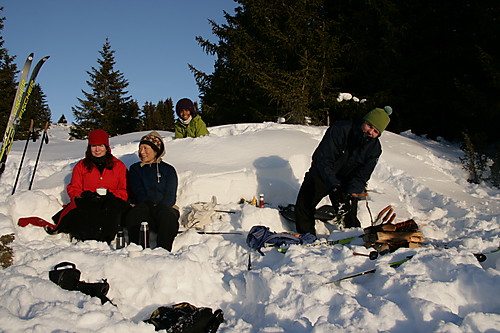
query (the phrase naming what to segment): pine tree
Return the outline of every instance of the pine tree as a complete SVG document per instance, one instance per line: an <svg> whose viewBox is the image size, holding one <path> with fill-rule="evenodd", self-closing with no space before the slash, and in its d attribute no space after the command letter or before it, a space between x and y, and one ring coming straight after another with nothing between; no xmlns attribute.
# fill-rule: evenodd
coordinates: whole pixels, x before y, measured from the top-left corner
<svg viewBox="0 0 500 333"><path fill-rule="evenodd" d="M97 60L99 68L92 67L92 71L86 71L90 78L90 80L86 82L91 89L91 92L82 91L84 95L84 99L78 98L80 105L72 108L75 119L74 125L70 132L71 136L81 139L86 137L89 131L100 128L107 131L110 136L126 133L137 129L139 122L137 117L139 108L136 102L132 100L130 96L126 96L128 83L123 74L119 71L114 69L115 65L114 52L107 38L100 52L101 58Z"/></svg>
<svg viewBox="0 0 500 333"><path fill-rule="evenodd" d="M271 121L283 116L296 123L302 123L307 115L315 122L323 122L330 103L334 101L338 92L335 87L340 77L335 66L335 60L342 51L336 36L331 34L331 23L328 19L322 0L286 2L275 0L243 0L238 2L243 5L236 9L236 14L232 16L226 13L227 25L220 26L211 21L213 33L219 38L218 44L211 43L200 37L196 38L207 53L216 54L218 58L213 75L207 75L191 66L200 89L204 115L208 121L214 120L214 124L241 121Z"/></svg>
<svg viewBox="0 0 500 333"><path fill-rule="evenodd" d="M34 127L37 138L45 126L46 122L51 122L51 111L48 105L46 100L46 96L43 92L41 88L40 84L35 84L30 97L27 105L26 110L22 118L18 129L16 132L16 139L26 139L28 132L30 124L30 120L33 119L34 121Z"/></svg>
<svg viewBox="0 0 500 333"><path fill-rule="evenodd" d="M161 116L162 128L162 130L170 131L174 131L174 113L175 115L174 109L173 102L171 98L169 98L164 101L159 101L156 107L157 111Z"/></svg>
<svg viewBox="0 0 500 333"><path fill-rule="evenodd" d="M164 101L160 100L156 105L151 102L145 102L145 103L142 109L141 120L141 130L160 130L173 131L174 127L174 122L173 103L171 98L169 98Z"/></svg>
<svg viewBox="0 0 500 333"><path fill-rule="evenodd" d="M115 118L119 125L116 126L117 130L116 134L123 134L132 132L136 131L140 128L139 111L139 106L136 100L131 100L122 104L120 113L117 113Z"/></svg>
<svg viewBox="0 0 500 333"><path fill-rule="evenodd" d="M62 114L57 123L60 124L67 124L67 121L64 114Z"/></svg>
<svg viewBox="0 0 500 333"><path fill-rule="evenodd" d="M155 105L151 102L146 101L143 106L141 110L140 121L141 119L141 130L146 130L150 129L155 128L155 124L154 115L156 109Z"/></svg>
<svg viewBox="0 0 500 333"><path fill-rule="evenodd" d="M498 43L500 34L491 32L498 30L497 16L500 11L500 2L491 0L475 2L467 0L446 0L432 2L421 0L399 2L388 0L375 1L358 0L330 2L332 18L337 23L339 36L346 41L347 52L338 64L349 70L343 81L343 87L348 91L355 91L367 98L370 106L392 105L396 111L391 118L390 130L397 132L410 129L416 134L427 134L430 138L440 136L451 140L462 139L462 132L467 131L475 143L496 142L496 120L500 114L500 105L497 101L499 89Z"/></svg>
<svg viewBox="0 0 500 333"><path fill-rule="evenodd" d="M483 148L498 141L496 124L500 114L500 104L498 100L500 76L498 18L500 2L491 0L472 2L468 0L416 1L370 0L341 0L337 1L315 0L280 1L276 0L239 0L234 14L225 13L225 24L218 25L211 21L212 30L218 41L214 43L197 36L197 41L206 53L216 56L213 73L206 74L190 65L199 88L205 120L212 126L227 123L273 121L279 116L284 116L293 122L302 122L304 116L311 117L314 124L326 124L325 116L328 112L333 120L355 118L375 107L391 105L394 110L388 130L397 132L408 130L431 137L441 136L453 140L462 138L461 132L467 130L472 140ZM349 92L366 99L367 103L337 103L336 98L339 92Z"/></svg>
<svg viewBox="0 0 500 333"><path fill-rule="evenodd" d="M14 62L16 56L9 56L8 50L3 47L4 41L1 33L3 30L5 17L0 17L0 132L3 136L10 114L17 87L15 77L18 72L16 64ZM3 12L3 7L0 7L0 12Z"/></svg>
<svg viewBox="0 0 500 333"><path fill-rule="evenodd" d="M468 181L472 183L478 184L485 179L483 175L487 168L487 161L486 157L478 152L475 147L469 135L465 132L463 133L464 139L464 143L462 147L465 155L462 157L460 159L463 169L469 173Z"/></svg>

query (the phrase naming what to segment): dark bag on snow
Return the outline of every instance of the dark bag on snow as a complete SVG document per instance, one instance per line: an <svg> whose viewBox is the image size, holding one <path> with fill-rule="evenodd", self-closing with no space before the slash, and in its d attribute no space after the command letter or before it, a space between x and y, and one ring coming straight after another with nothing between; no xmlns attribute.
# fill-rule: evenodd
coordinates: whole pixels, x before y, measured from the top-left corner
<svg viewBox="0 0 500 333"><path fill-rule="evenodd" d="M331 205L323 205L315 210L314 217L317 221L318 220L325 222L330 222L340 218L339 209ZM291 222L296 223L295 210L295 204L290 204L286 206L280 206L280 214L286 219Z"/></svg>
<svg viewBox="0 0 500 333"><path fill-rule="evenodd" d="M251 249L255 250L264 255L261 250L262 247L278 247L286 244L293 245L291 244L299 245L312 243L316 240L316 236L308 233L302 235L298 234L294 234L286 232L278 233L270 231L269 227L263 226L253 226L249 232L246 240L247 244Z"/></svg>
<svg viewBox="0 0 500 333"><path fill-rule="evenodd" d="M57 227L56 232L62 232L67 233L73 238L84 241L91 240L103 241L110 243L114 238L121 225L122 218L130 206L124 201L110 193L104 196L100 196L96 193L91 192L95 196L84 196L75 198L76 207L67 213L62 219ZM57 218L58 213L53 219Z"/></svg>
<svg viewBox="0 0 500 333"><path fill-rule="evenodd" d="M71 291L79 291L87 295L100 298L102 304L109 302L113 304L106 296L106 295L109 290L109 285L105 279L101 281L103 282L91 283L80 281L81 272L76 267L75 263L65 262L61 262L55 266L53 270L49 271L49 279L63 289Z"/></svg>
<svg viewBox="0 0 500 333"><path fill-rule="evenodd" d="M146 323L154 324L156 331L163 330L170 333L213 333L217 331L219 326L224 320L223 316L223 312L220 308L213 313L211 308L194 306L187 302L183 302L170 306L163 306L158 308L154 311L149 319L145 320Z"/></svg>

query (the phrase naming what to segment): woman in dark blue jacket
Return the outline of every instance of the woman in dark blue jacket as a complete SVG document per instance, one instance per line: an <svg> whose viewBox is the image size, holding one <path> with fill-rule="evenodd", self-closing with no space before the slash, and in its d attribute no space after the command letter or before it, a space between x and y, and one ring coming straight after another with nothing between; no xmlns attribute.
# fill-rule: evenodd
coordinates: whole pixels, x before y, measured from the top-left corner
<svg viewBox="0 0 500 333"><path fill-rule="evenodd" d="M146 221L152 230L157 233L157 245L171 251L173 242L177 234L179 226L179 211L175 205L178 183L178 179L176 171L173 166L166 163L161 160L165 153L165 147L161 136L154 131L141 138L139 146L139 157L141 161L134 164L130 167L129 174L129 199L133 207L127 215L126 222L129 237L129 241L137 244L139 240L139 234L141 222Z"/></svg>
<svg viewBox="0 0 500 333"><path fill-rule="evenodd" d="M382 151L379 137L390 121L389 115L392 111L388 106L386 110L378 108L371 111L366 115L361 122L341 121L335 123L328 128L322 140L313 154L311 166L305 176L304 181L298 194L295 209L295 216L298 233L310 233L315 234L315 220L314 216L316 205L328 194L333 206L338 209L338 213L343 217L345 227L361 227L360 222L357 217L357 199L366 192L365 187L377 163Z"/></svg>

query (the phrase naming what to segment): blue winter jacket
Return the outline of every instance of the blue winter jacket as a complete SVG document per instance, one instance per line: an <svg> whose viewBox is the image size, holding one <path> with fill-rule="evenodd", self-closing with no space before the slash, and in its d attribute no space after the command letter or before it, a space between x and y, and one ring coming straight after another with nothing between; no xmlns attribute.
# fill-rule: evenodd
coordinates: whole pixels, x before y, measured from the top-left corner
<svg viewBox="0 0 500 333"><path fill-rule="evenodd" d="M328 128L322 140L313 154L310 171L319 175L330 191L341 185L347 194L358 193L363 193L380 156L382 151L380 142L378 138L374 138L366 137L361 129L361 122L339 121Z"/></svg>
<svg viewBox="0 0 500 333"><path fill-rule="evenodd" d="M176 195L178 184L178 179L176 171L174 167L164 162L141 165L142 163L138 162L130 166L129 175L129 179L128 183L129 187L129 201L133 204L137 204L146 201L150 201L156 204L161 203L171 208L176 202ZM157 166L159 171L157 174Z"/></svg>

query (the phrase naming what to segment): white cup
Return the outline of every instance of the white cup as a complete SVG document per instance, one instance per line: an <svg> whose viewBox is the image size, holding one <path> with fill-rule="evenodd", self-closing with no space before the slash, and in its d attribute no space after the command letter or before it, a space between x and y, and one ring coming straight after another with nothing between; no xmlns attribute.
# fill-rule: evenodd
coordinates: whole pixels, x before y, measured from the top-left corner
<svg viewBox="0 0 500 333"><path fill-rule="evenodd" d="M103 196L107 194L107 189L105 188L97 188L96 191L99 195L103 195Z"/></svg>

